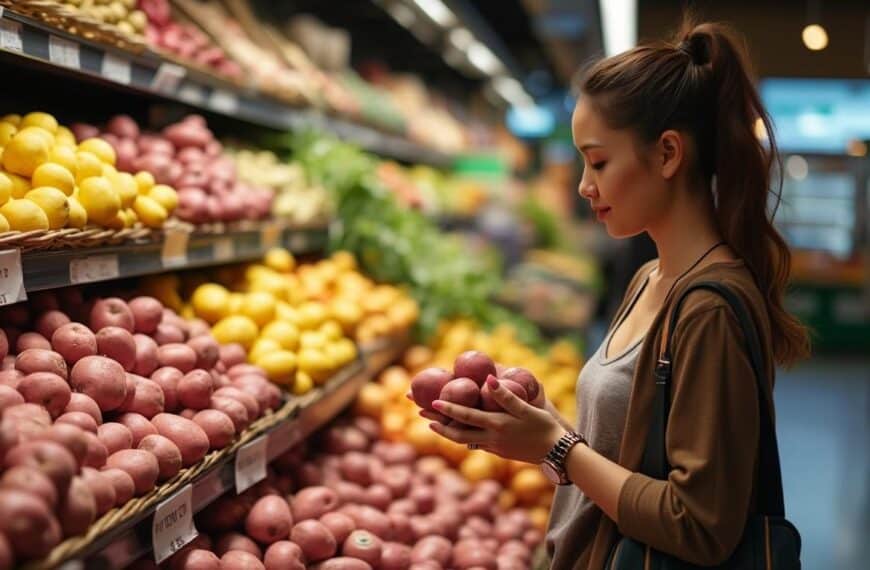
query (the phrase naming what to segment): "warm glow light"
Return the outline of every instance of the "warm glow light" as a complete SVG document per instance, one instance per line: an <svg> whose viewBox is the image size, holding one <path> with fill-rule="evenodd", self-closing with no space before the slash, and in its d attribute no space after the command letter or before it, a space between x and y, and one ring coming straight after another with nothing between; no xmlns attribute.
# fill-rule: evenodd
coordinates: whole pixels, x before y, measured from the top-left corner
<svg viewBox="0 0 870 570"><path fill-rule="evenodd" d="M791 155L786 161L785 167L788 175L792 178L799 181L803 180L807 177L809 170L809 166L805 158L799 155Z"/></svg>
<svg viewBox="0 0 870 570"><path fill-rule="evenodd" d="M820 25L816 24L812 24L805 27L802 32L802 39L806 47L811 50L816 51L825 49L828 44L828 35L825 29Z"/></svg>
<svg viewBox="0 0 870 570"><path fill-rule="evenodd" d="M862 157L866 156L868 151L867 144L863 141L855 139L857 140L850 140L847 145L847 154L851 156L858 157Z"/></svg>
<svg viewBox="0 0 870 570"><path fill-rule="evenodd" d="M756 137L760 140L764 140L768 139L768 134L763 120L760 117L756 119L754 126L754 132Z"/></svg>

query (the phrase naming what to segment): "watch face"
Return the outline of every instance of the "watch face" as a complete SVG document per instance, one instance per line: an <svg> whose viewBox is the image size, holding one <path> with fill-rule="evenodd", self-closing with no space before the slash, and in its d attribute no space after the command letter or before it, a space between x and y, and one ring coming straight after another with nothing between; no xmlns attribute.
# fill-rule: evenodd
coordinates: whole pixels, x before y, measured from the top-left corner
<svg viewBox="0 0 870 570"><path fill-rule="evenodd" d="M546 461L540 464L540 468L543 473L549 481L555 485L561 484L561 477L557 471L550 463Z"/></svg>

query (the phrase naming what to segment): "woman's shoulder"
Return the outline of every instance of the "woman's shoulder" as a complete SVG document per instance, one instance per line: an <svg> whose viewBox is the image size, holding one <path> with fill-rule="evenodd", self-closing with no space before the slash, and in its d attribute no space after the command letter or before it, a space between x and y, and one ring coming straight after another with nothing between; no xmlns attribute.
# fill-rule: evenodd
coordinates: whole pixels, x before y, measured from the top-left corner
<svg viewBox="0 0 870 570"><path fill-rule="evenodd" d="M674 303L689 289L693 286L703 282L714 282L725 286L737 295L745 304L752 314L759 317L767 313L763 296L751 272L742 260L729 261L712 263L693 272L681 283L675 289L670 304ZM729 303L720 294L708 289L697 289L689 292L680 310L680 316L685 319L719 310L731 312Z"/></svg>

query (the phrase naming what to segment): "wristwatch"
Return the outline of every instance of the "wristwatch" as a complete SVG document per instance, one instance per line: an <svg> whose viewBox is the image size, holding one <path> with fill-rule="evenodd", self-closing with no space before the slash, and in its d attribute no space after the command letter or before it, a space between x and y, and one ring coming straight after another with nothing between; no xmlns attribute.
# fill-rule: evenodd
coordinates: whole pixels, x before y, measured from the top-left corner
<svg viewBox="0 0 870 570"><path fill-rule="evenodd" d="M583 436L573 431L569 431L560 438L544 459L540 466L543 473L552 484L563 486L572 484L565 469L565 462L569 452L573 447L579 443L588 444Z"/></svg>

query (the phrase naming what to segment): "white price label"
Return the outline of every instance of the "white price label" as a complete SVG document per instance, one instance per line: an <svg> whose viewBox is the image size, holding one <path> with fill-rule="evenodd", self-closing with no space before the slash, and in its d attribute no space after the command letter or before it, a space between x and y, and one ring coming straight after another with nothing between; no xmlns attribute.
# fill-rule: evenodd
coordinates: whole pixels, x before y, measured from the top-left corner
<svg viewBox="0 0 870 570"><path fill-rule="evenodd" d="M70 281L73 284L78 284L115 279L120 275L119 266L119 257L115 254L89 256L71 260L69 265Z"/></svg>
<svg viewBox="0 0 870 570"><path fill-rule="evenodd" d="M274 247L278 244L284 226L278 222L274 221L272 222L267 222L263 227L261 231L261 247L266 249Z"/></svg>
<svg viewBox="0 0 870 570"><path fill-rule="evenodd" d="M166 62L160 63L160 65L151 83L151 88L158 91L171 93L177 89L181 81L186 75L186 70L184 67Z"/></svg>
<svg viewBox="0 0 870 570"><path fill-rule="evenodd" d="M169 229L164 232L164 241L161 256L162 263L165 268L174 267L186 264L187 260L187 252L189 233L185 231L177 229Z"/></svg>
<svg viewBox="0 0 870 570"><path fill-rule="evenodd" d="M155 558L155 562L159 564L197 537L198 533L193 520L192 501L192 485L187 485L177 493L157 506L155 512L152 527L152 545Z"/></svg>
<svg viewBox="0 0 870 570"><path fill-rule="evenodd" d="M267 436L261 436L256 439L244 445L239 447L236 455L235 466L235 479L236 493L238 494L243 492L266 477L267 453Z"/></svg>
<svg viewBox="0 0 870 570"><path fill-rule="evenodd" d="M197 85L189 83L185 83L180 89L178 93L179 98L185 102L197 106L202 105L205 101L205 92L203 88Z"/></svg>
<svg viewBox="0 0 870 570"><path fill-rule="evenodd" d="M216 111L227 114L234 114L238 111L239 103L237 96L230 92L220 89L214 89L210 97L209 102L210 106Z"/></svg>
<svg viewBox="0 0 870 570"><path fill-rule="evenodd" d="M0 251L0 306L16 303L27 299L26 293L23 282L23 275L21 261L21 255L19 249L8 250Z"/></svg>
<svg viewBox="0 0 870 570"><path fill-rule="evenodd" d="M80 63L79 44L66 39L51 35L49 38L49 58L51 62L59 65L73 69L80 69Z"/></svg>
<svg viewBox="0 0 870 570"><path fill-rule="evenodd" d="M131 62L125 58L106 52L103 56L101 73L104 77L110 80L127 85L130 84L132 75Z"/></svg>
<svg viewBox="0 0 870 570"><path fill-rule="evenodd" d="M234 244L231 238L218 238L213 245L213 255L215 260L220 261L224 261L232 259L235 257L235 249Z"/></svg>
<svg viewBox="0 0 870 570"><path fill-rule="evenodd" d="M292 252L304 252L307 247L307 236L303 233L294 233L290 238L289 243L289 247Z"/></svg>
<svg viewBox="0 0 870 570"><path fill-rule="evenodd" d="M23 44L21 34L21 23L3 20L0 23L0 49L22 53L23 51Z"/></svg>

